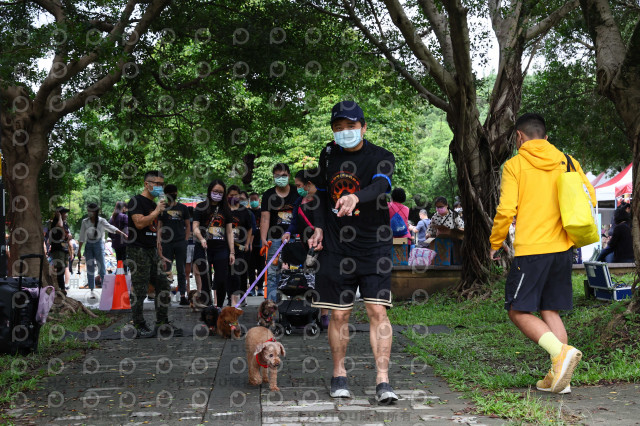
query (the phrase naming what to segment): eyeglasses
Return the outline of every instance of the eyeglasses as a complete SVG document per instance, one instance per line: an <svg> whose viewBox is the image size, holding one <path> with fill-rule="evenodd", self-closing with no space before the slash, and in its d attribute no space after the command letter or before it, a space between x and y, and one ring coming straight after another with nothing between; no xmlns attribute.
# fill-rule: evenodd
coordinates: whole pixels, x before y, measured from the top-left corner
<svg viewBox="0 0 640 426"><path fill-rule="evenodd" d="M224 192L220 191L211 191L211 193L222 194L223 196Z"/></svg>
<svg viewBox="0 0 640 426"><path fill-rule="evenodd" d="M147 183L151 183L153 185L163 186L166 184L162 181L146 181Z"/></svg>

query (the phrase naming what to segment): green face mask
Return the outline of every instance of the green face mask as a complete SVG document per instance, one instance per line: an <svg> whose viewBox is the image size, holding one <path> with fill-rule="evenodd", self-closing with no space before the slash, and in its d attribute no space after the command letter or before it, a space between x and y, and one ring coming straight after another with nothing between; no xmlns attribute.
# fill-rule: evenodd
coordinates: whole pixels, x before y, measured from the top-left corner
<svg viewBox="0 0 640 426"><path fill-rule="evenodd" d="M250 201L250 207L254 209L258 208L260 206L259 201Z"/></svg>
<svg viewBox="0 0 640 426"><path fill-rule="evenodd" d="M288 176L280 176L275 178L274 177L275 184L279 187L285 187L288 185L289 181L289 180Z"/></svg>
<svg viewBox="0 0 640 426"><path fill-rule="evenodd" d="M297 188L297 190L298 194L302 197L306 197L308 195L308 191L306 191L303 187L301 188Z"/></svg>

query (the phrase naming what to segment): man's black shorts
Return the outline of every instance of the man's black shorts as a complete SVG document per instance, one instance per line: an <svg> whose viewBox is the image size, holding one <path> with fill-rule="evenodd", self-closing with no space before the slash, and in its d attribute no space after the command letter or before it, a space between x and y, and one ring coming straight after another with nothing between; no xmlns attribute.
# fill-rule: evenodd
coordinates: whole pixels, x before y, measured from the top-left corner
<svg viewBox="0 0 640 426"><path fill-rule="evenodd" d="M572 297L572 284L571 279L573 258L571 248L567 251L544 254L521 256L515 257L506 281L505 294L505 309L527 312L537 312L541 310L569 310L573 308Z"/></svg>
<svg viewBox="0 0 640 426"><path fill-rule="evenodd" d="M392 266L391 253L392 249L390 248L374 249L365 256L347 256L322 250L318 256L319 269L316 275L316 292L312 306L319 308L325 308L337 310L347 310L353 308L357 288L365 303L382 305L388 307L392 307L391 298L391 274Z"/></svg>

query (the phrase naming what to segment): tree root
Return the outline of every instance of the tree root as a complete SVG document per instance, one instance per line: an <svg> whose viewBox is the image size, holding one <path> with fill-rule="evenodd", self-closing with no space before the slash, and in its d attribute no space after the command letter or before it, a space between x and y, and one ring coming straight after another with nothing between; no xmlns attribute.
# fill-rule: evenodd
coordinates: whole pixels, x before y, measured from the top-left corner
<svg viewBox="0 0 640 426"><path fill-rule="evenodd" d="M451 291L458 301L470 300L476 298L480 300L487 300L491 295L491 291L486 284L484 284L478 281L469 282L462 279Z"/></svg>
<svg viewBox="0 0 640 426"><path fill-rule="evenodd" d="M613 349L626 347L627 346L635 346L639 343L634 339L633 334L630 330L637 329L639 324L627 317L628 312L618 314L614 315L612 319L604 326L601 334L600 335L600 341L602 345Z"/></svg>
<svg viewBox="0 0 640 426"><path fill-rule="evenodd" d="M51 315L55 317L64 317L72 314L74 315L82 312L83 313L93 318L97 318L97 315L96 315L79 301L66 296L58 291L55 298L54 303L51 309Z"/></svg>

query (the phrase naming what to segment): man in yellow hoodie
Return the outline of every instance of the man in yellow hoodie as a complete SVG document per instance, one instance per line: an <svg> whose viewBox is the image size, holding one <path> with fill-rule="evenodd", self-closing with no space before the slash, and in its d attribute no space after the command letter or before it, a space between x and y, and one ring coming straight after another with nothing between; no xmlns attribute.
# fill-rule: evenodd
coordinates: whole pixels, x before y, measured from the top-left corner
<svg viewBox="0 0 640 426"><path fill-rule="evenodd" d="M537 114L523 114L516 123L518 154L506 162L502 174L500 203L494 220L491 237L491 258L495 259L496 251L502 246L514 217L516 218L515 235L515 258L507 279L505 293L505 306L512 322L530 339L537 343L550 354L552 366L546 377L536 383L538 390L559 393L569 393L572 373L582 357L582 352L568 344L568 336L558 311L572 309L572 242L563 228L558 200L557 181L559 176L567 170L567 161L564 154L547 141L545 119ZM581 175L595 206L595 192L575 159L572 159L573 165ZM540 318L531 313L540 312Z"/></svg>

